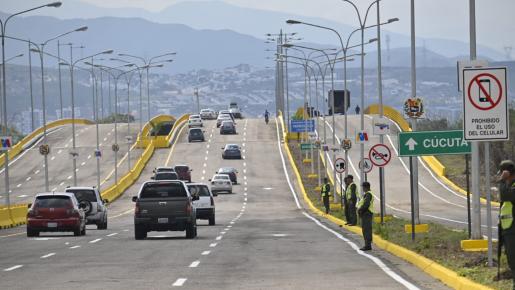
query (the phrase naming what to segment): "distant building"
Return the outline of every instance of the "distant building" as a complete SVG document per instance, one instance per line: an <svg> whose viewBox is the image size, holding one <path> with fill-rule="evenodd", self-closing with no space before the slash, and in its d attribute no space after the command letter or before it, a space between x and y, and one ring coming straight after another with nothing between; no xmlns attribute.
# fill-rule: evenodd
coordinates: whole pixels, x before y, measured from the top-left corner
<svg viewBox="0 0 515 290"><path fill-rule="evenodd" d="M32 111L28 110L26 111L22 111L21 114L22 118L21 123L21 128L20 128L23 134L27 134L33 131L32 128L32 119L31 112ZM34 111L34 129L36 129L42 126L43 124L43 114L42 110L36 109Z"/></svg>
<svg viewBox="0 0 515 290"><path fill-rule="evenodd" d="M63 118L72 118L72 112L71 107L66 107L68 108L63 108ZM79 107L75 107L75 118L81 118L81 110ZM56 115L59 116L60 116L60 110L56 110Z"/></svg>

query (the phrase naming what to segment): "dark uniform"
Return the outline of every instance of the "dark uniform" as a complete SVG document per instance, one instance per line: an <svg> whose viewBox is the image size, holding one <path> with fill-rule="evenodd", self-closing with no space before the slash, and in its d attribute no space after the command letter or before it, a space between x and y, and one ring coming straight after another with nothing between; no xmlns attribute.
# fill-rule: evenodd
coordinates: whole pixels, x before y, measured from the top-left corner
<svg viewBox="0 0 515 290"><path fill-rule="evenodd" d="M330 209L329 199L330 189L330 185L327 179L328 178L324 178L324 183L321 189L321 195L326 212L326 214L328 214Z"/></svg>
<svg viewBox="0 0 515 290"><path fill-rule="evenodd" d="M370 190L370 185L368 182L364 182L362 185L365 192L363 198L359 201L358 205L358 213L361 219L361 223L363 236L365 244L360 250L365 251L371 250L372 238L372 230L373 208L374 198Z"/></svg>
<svg viewBox="0 0 515 290"><path fill-rule="evenodd" d="M512 272L515 273L515 227L513 223L513 218L515 215L514 207L515 203L515 164L511 161L507 160L500 163L500 172L508 171L509 172L502 175L499 184L499 188L501 203L500 218L499 216L502 232L502 240L505 250L509 266ZM515 290L515 275L512 274L513 278L513 286Z"/></svg>
<svg viewBox="0 0 515 290"><path fill-rule="evenodd" d="M353 176L349 174L346 178L347 188L346 186L345 199L346 203L345 214L347 222L348 225L352 225L352 226L357 224L356 208L357 200L357 187L355 183L353 181Z"/></svg>

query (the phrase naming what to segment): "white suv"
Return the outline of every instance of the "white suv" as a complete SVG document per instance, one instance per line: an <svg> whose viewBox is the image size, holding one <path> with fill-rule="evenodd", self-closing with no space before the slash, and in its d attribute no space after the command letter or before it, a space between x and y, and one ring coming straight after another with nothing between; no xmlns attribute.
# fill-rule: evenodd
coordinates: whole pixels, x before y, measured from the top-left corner
<svg viewBox="0 0 515 290"><path fill-rule="evenodd" d="M207 185L202 183L193 183L189 184L186 184L192 196L198 196L200 199L193 201L193 205L196 210L196 219L205 219L209 220L209 225L215 225L215 207L214 196L216 196L216 193L212 193Z"/></svg>
<svg viewBox="0 0 515 290"><path fill-rule="evenodd" d="M203 127L203 123L201 117L198 115L190 115L188 122L188 126L189 128L196 127Z"/></svg>
<svg viewBox="0 0 515 290"><path fill-rule="evenodd" d="M96 187L68 187L64 192L73 193L80 204L78 205L84 210L86 217L86 224L96 224L99 230L103 230L107 229L108 218L108 214L106 205L108 200L102 200L99 192Z"/></svg>
<svg viewBox="0 0 515 290"><path fill-rule="evenodd" d="M203 119L216 119L217 117L217 116L216 112L212 109L202 109L200 112L200 117Z"/></svg>
<svg viewBox="0 0 515 290"><path fill-rule="evenodd" d="M217 192L215 193L222 192L228 192L230 195L232 192L232 183L228 174L216 174L209 180L211 183L211 188L212 192Z"/></svg>
<svg viewBox="0 0 515 290"><path fill-rule="evenodd" d="M228 109L230 113L235 117L233 118L237 118L241 119L242 117L241 112L236 102L231 102Z"/></svg>

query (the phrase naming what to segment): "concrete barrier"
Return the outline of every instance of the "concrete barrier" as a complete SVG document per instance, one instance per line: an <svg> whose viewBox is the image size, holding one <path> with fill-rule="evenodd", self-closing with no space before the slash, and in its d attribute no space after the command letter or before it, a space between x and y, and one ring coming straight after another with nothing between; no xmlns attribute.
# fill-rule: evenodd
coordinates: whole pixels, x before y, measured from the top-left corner
<svg viewBox="0 0 515 290"><path fill-rule="evenodd" d="M13 222L10 217L9 211L7 208L3 208L1 209L0 210L0 228L7 228L12 226Z"/></svg>

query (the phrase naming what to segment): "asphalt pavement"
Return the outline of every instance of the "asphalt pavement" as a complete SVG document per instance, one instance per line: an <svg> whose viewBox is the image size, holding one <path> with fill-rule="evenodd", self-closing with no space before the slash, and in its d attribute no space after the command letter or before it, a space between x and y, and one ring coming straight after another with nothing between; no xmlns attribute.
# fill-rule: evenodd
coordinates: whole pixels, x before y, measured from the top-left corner
<svg viewBox="0 0 515 290"><path fill-rule="evenodd" d="M345 232L324 220L320 220L308 211L298 195L291 169L283 155L274 120L267 125L261 120L237 120L238 135L219 135L213 120L205 122L207 142L188 144L184 129L178 143L170 149L157 149L138 181L121 197L109 206L109 225L107 230L96 230L94 226L88 226L87 236L74 237L69 234L43 234L38 238L26 238L23 227L0 231L0 279L4 289L167 289L179 287L188 289L318 289L339 287L349 289L447 289L443 285L413 266L380 250L374 250L365 254L357 249L362 242L359 236ZM149 179L155 166L183 164L193 167L193 181L206 182L220 166L233 166L239 170L239 184L234 186L233 194L221 194L215 198L217 224L209 227L207 221L199 221L198 238L191 240L185 239L185 232L150 232L148 240L134 241L132 196L136 194L143 181ZM227 143L241 144L244 160L221 160L221 147Z"/></svg>

